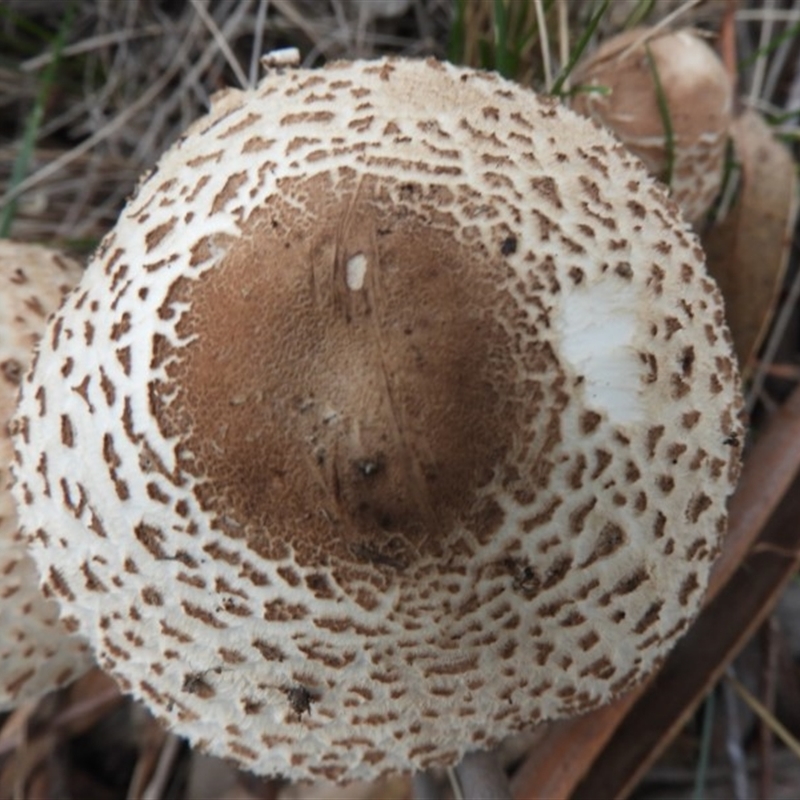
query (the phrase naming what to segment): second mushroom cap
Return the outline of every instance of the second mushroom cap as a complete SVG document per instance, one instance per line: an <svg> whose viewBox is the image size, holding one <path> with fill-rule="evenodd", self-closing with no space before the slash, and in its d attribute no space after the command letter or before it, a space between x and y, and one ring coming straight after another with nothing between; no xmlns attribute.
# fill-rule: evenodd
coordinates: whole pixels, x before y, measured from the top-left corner
<svg viewBox="0 0 800 800"><path fill-rule="evenodd" d="M733 87L724 66L710 45L690 30L658 32L644 28L636 28L608 39L576 68L573 79L582 89L574 96L572 107L604 124L619 137L628 149L643 160L651 174L670 185L673 197L692 224L699 225L710 209L722 186L726 150L733 109Z"/></svg>
<svg viewBox="0 0 800 800"><path fill-rule="evenodd" d="M92 664L88 642L74 634L74 626L59 622L58 604L40 591L36 566L27 551L25 536L20 529L11 492L10 464L14 454L7 426L17 403L19 387L33 357L35 344L44 330L48 316L55 312L64 296L79 280L82 270L74 260L57 251L37 244L0 240L0 711L60 687L75 679Z"/></svg>

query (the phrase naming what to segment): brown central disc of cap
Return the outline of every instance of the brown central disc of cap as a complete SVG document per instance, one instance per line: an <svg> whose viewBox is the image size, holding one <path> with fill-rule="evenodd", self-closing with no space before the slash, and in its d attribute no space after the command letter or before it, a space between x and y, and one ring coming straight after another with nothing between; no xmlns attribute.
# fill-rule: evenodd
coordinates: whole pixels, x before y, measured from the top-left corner
<svg viewBox="0 0 800 800"><path fill-rule="evenodd" d="M225 243L226 255L217 266L183 287L180 299L192 303L178 327L180 334L197 338L177 352L180 361L170 369L182 383L162 422L192 426L183 440L184 468L202 479L196 493L224 531L247 537L250 546L267 557L285 554L285 544L291 544L301 564L327 556L386 565L406 565L421 554L440 552L449 531L474 508L478 489L492 479L511 446L518 401L509 319L516 305L497 285L506 273L501 239L493 250L481 243L466 247L451 234L458 223L433 203L423 204L423 186L389 181L337 184L325 173L312 179L281 182L282 198L273 198L245 222L242 238Z"/></svg>

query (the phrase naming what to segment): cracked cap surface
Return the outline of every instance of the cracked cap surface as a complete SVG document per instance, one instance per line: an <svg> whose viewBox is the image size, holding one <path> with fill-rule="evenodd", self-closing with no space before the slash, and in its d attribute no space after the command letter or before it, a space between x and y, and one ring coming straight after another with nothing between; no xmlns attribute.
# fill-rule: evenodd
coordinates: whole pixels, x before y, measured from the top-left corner
<svg viewBox="0 0 800 800"><path fill-rule="evenodd" d="M102 665L180 733L256 772L305 779L349 780L446 763L539 721L587 711L636 683L662 657L696 613L726 525L725 502L739 471L738 379L719 293L705 272L700 247L672 204L631 155L592 123L497 76L430 61L382 60L273 72L253 91L226 91L148 175L95 256L81 287L51 325L16 420L17 496L47 584L96 645Z"/></svg>

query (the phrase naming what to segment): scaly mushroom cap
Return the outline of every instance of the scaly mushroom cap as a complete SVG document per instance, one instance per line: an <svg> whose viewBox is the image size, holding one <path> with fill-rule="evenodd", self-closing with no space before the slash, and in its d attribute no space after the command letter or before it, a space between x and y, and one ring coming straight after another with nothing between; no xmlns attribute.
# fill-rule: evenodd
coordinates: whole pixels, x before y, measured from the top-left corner
<svg viewBox="0 0 800 800"><path fill-rule="evenodd" d="M47 317L56 310L66 292L79 281L81 270L77 263L57 252L38 245L18 243L0 239L0 708L4 710L25 699L33 698L67 683L87 669L91 662L87 643L67 631L58 619L58 603L42 596L35 564L26 551L26 543L20 531L11 491L9 466L14 456L7 426L16 406L19 386L32 358L35 343L44 330Z"/></svg>
<svg viewBox="0 0 800 800"><path fill-rule="evenodd" d="M576 70L573 76L575 85L606 88L609 92L583 91L576 94L572 103L573 109L594 118L611 129L629 149L643 160L651 174L663 180L668 172L670 156L654 71L661 85L673 134L671 187L673 197L691 223L697 224L709 210L721 188L728 133L732 118L732 86L722 62L704 41L686 30L647 38L647 29L637 28L609 39ZM652 66L647 55L648 47L652 56Z"/></svg>
<svg viewBox="0 0 800 800"><path fill-rule="evenodd" d="M725 501L738 473L738 380L719 293L705 272L701 250L674 206L621 145L592 123L494 75L429 61L381 60L270 74L255 91L227 91L161 160L104 241L79 288L50 328L17 418L18 496L47 583L96 644L102 664L182 735L257 772L343 781L448 762L539 721L590 710L638 681L671 646L698 608L726 523Z"/></svg>

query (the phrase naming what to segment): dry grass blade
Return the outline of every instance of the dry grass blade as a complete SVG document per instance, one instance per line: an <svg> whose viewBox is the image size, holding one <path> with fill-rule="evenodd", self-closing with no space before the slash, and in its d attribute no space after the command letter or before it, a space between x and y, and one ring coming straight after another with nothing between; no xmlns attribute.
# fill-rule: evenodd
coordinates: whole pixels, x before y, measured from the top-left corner
<svg viewBox="0 0 800 800"><path fill-rule="evenodd" d="M144 796L146 787L152 783L163 751L168 741L168 734L152 719L149 724L145 724L140 735L141 744L139 748L137 761L128 787L127 800L136 800Z"/></svg>
<svg viewBox="0 0 800 800"><path fill-rule="evenodd" d="M603 0L598 9L587 23L573 49L568 60L562 68L560 73L550 90L555 96L563 93L571 78L572 73L575 67L579 62L591 38L610 5L610 0Z"/></svg>
<svg viewBox="0 0 800 800"><path fill-rule="evenodd" d="M751 83L748 101L751 106L757 102L759 98L763 96L763 87L767 66L767 59L759 56L769 45L773 34L774 18L772 14L775 8L775 0L765 0L764 5L765 14L763 18L760 33L760 40L758 44L757 56L755 59L754 72Z"/></svg>
<svg viewBox="0 0 800 800"><path fill-rule="evenodd" d="M631 53L664 30L668 30L685 15L704 0L687 0L687 1L665 16L655 24L647 29L640 38L635 40L624 50L619 53L618 58L621 61L628 57Z"/></svg>
<svg viewBox="0 0 800 800"><path fill-rule="evenodd" d="M263 45L268 4L268 0L258 0L258 9L255 20L253 35L253 44L248 73L248 85L256 86L260 72L260 59L263 52Z"/></svg>
<svg viewBox="0 0 800 800"><path fill-rule="evenodd" d="M726 677L737 693L758 716L761 720L765 722L771 731L780 738L800 760L800 743L755 696L750 693L746 688L734 675L729 673Z"/></svg>
<svg viewBox="0 0 800 800"><path fill-rule="evenodd" d="M168 735L162 745L158 754L158 758L150 779L141 794L141 800L158 800L166 796L168 784L171 778L174 765L183 746L182 740L173 735ZM132 795L133 800L139 795Z"/></svg>
<svg viewBox="0 0 800 800"><path fill-rule="evenodd" d="M380 52L420 55L443 52L450 19L449 0L385 0L366 4L353 0L324 3L313 0L221 0L190 2L153 2L97 3L92 0L6 0L0 3L0 48L5 56L0 69L0 207L20 201L10 234L15 238L41 240L66 239L77 249L90 250L108 230L137 179L184 130L207 110L211 94L228 85L254 85L260 76L259 57L277 47L298 46L309 64L336 57L371 57ZM52 63L57 31L70 4L77 8L52 91L48 93L42 124L36 132L30 169L13 181L7 176L22 147L19 121L28 119L45 82L45 71Z"/></svg>
<svg viewBox="0 0 800 800"><path fill-rule="evenodd" d="M173 69L167 71L138 98L133 104L129 106L114 119L80 144L66 152L57 159L19 183L0 197L0 204L10 203L23 193L60 171L110 137L126 125L138 112L152 104L179 71L184 57L189 48L188 42L185 43L177 53Z"/></svg>
<svg viewBox="0 0 800 800"><path fill-rule="evenodd" d="M537 29L541 50L544 73L545 91L550 93L553 83L552 67L550 53L550 43L549 36L545 19L545 12L543 4L543 0L534 0L535 13L537 24Z"/></svg>
<svg viewBox="0 0 800 800"><path fill-rule="evenodd" d="M161 25L151 24L139 30L131 29L116 31L88 38L64 48L61 56L65 58L74 56L120 44L124 41L144 37L158 36L162 31ZM34 72L46 66L55 59L55 53L44 53L19 64L19 69L24 72Z"/></svg>
<svg viewBox="0 0 800 800"><path fill-rule="evenodd" d="M192 5L203 22L211 33L220 51L224 55L227 62L233 71L239 83L240 88L247 88L249 83L247 77L242 69L227 40L206 8L202 0L192 0Z"/></svg>

